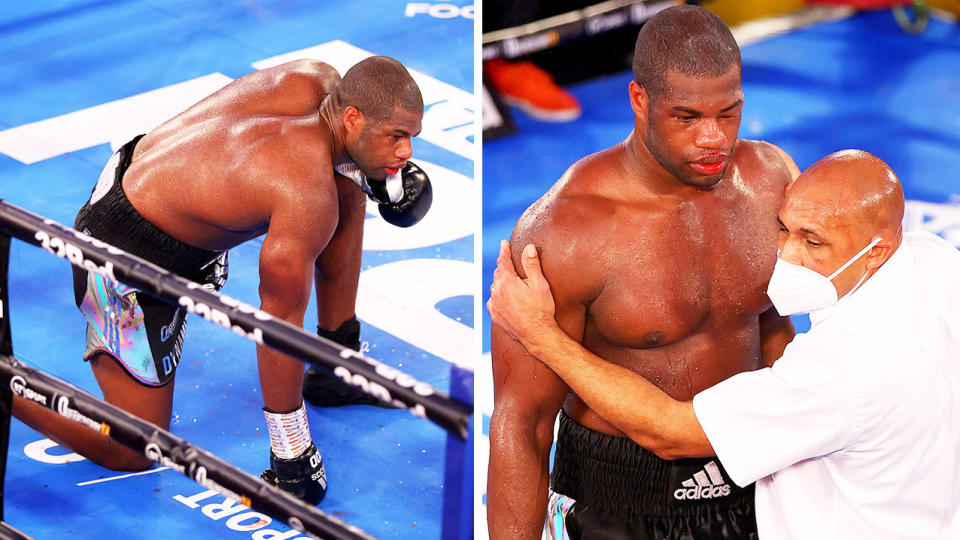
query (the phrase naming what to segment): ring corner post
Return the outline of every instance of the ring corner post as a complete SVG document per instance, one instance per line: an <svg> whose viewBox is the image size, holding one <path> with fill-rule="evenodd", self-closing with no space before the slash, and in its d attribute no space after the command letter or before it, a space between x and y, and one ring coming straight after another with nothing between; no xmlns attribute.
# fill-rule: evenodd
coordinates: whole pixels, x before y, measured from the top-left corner
<svg viewBox="0 0 960 540"><path fill-rule="evenodd" d="M444 481L443 509L441 538L445 540L465 540L473 538L473 449L474 439L473 430L474 420L472 415L467 427L467 439L463 440L451 434L447 435ZM453 365L451 369L450 386L450 396L466 403L474 404L474 374L472 370Z"/></svg>
<svg viewBox="0 0 960 540"><path fill-rule="evenodd" d="M12 356L12 339L10 335L8 281L9 253L11 237L6 235L2 229L0 229L0 356Z"/></svg>
<svg viewBox="0 0 960 540"><path fill-rule="evenodd" d="M9 317L8 273L9 261L9 253L11 238L7 236L0 229L0 361L5 361L13 355L12 346L11 329ZM3 498L9 438L10 420L12 409L12 392L9 385L0 385L0 522L3 518Z"/></svg>

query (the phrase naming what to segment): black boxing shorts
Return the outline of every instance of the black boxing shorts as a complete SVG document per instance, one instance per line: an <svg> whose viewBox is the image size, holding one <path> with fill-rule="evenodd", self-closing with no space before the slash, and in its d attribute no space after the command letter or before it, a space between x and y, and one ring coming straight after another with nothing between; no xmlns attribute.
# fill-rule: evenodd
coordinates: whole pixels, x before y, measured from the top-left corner
<svg viewBox="0 0 960 540"><path fill-rule="evenodd" d="M85 360L99 352L110 354L136 381L149 386L163 386L171 380L180 357L185 330L186 312L141 292L135 288L73 266L75 302L87 320ZM218 291L226 280L227 252L210 251L185 244L171 237L143 218L131 205L123 190L121 180L141 135L126 143L109 160L87 202L80 210L75 221L75 229L155 264L169 271Z"/></svg>
<svg viewBox="0 0 960 540"><path fill-rule="evenodd" d="M704 540L709 539L757 539L754 507L754 484L741 489L731 481L716 458L664 460L628 439L591 430L572 420L561 411L558 437L543 537L551 539L657 540L668 539Z"/></svg>

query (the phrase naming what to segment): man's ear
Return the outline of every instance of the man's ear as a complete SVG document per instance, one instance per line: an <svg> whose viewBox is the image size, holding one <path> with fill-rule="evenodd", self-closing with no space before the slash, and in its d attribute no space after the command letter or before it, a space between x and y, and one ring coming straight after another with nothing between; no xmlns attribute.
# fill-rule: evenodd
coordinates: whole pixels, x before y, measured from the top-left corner
<svg viewBox="0 0 960 540"><path fill-rule="evenodd" d="M354 131L358 129L362 129L365 122L365 119L363 113L353 106L347 106L342 113L343 122L345 128L351 131Z"/></svg>
<svg viewBox="0 0 960 540"><path fill-rule="evenodd" d="M648 121L648 95L645 88L636 81L632 81L629 83L628 90L631 107L634 112L636 117L646 124Z"/></svg>
<svg viewBox="0 0 960 540"><path fill-rule="evenodd" d="M883 265L893 253L893 243L885 238L882 238L879 242L864 255L866 268L869 270L873 270Z"/></svg>

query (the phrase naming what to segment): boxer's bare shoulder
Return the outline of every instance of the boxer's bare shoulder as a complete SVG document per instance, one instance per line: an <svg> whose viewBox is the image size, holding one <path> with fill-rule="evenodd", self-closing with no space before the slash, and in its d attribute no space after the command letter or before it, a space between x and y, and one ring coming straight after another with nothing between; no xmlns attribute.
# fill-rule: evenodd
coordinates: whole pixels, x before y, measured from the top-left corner
<svg viewBox="0 0 960 540"><path fill-rule="evenodd" d="M340 83L340 77L334 68L325 63L311 60L298 60L251 73L232 82L151 131L140 143L134 156L134 161L153 152L162 153L186 139L196 141L196 130L202 128L207 135L219 134L229 138L240 135L242 140L259 135L264 129L268 132L284 130L288 124L316 123L318 109L325 97ZM217 145L223 141L213 141Z"/></svg>
<svg viewBox="0 0 960 540"><path fill-rule="evenodd" d="M331 65L315 60L297 60L250 73L228 84L156 129L151 135L174 130L185 124L225 115L229 117L259 115L293 116L312 115L326 96L338 85L341 79L339 74ZM143 142L150 143L149 138Z"/></svg>
<svg viewBox="0 0 960 540"><path fill-rule="evenodd" d="M736 161L739 167L744 168L754 174L749 175L752 180L758 183L761 187L767 185L772 189L781 189L799 176L800 172L792 158L780 148L770 142L744 139L739 139L735 149Z"/></svg>
<svg viewBox="0 0 960 540"><path fill-rule="evenodd" d="M789 174L791 183L802 173L790 155L774 144L764 141L757 141L758 152L762 152L767 155L772 151L779 158Z"/></svg>
<svg viewBox="0 0 960 540"><path fill-rule="evenodd" d="M610 234L610 214L617 205L615 194L608 188L609 180L615 173L617 158L612 148L586 156L574 163L549 190L523 213L514 230L511 243L515 260L519 261L519 252L527 244L535 244L538 248L544 273L554 286L555 294L564 297L571 295L580 302L586 303L600 292L602 267L593 263L598 257L598 248L604 237Z"/></svg>
<svg viewBox="0 0 960 540"><path fill-rule="evenodd" d="M263 233L283 197L290 194L304 207L334 196L331 154L331 135L317 111L324 98L340 80L336 71L325 63L309 60L300 60L255 72L235 81L148 133L138 145L124 180L124 189L133 206L147 219L182 241L212 249L223 249Z"/></svg>
<svg viewBox="0 0 960 540"><path fill-rule="evenodd" d="M322 101L340 82L341 78L337 71L330 65L316 60L297 60L255 72L239 79L224 89L224 101L232 106L236 105L234 112L241 114L260 113L292 116L309 115L314 114ZM197 104L199 108L205 105L203 101Z"/></svg>

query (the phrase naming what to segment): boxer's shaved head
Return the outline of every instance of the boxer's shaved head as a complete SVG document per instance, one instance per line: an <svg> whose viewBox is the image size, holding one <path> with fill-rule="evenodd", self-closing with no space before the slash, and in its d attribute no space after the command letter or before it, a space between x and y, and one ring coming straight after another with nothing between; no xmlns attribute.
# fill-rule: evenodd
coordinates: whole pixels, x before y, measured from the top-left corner
<svg viewBox="0 0 960 540"><path fill-rule="evenodd" d="M651 101L667 87L666 79L668 71L675 71L684 75L697 77L706 76L716 77L726 73L732 68L736 68L739 75L741 60L739 48L729 29L720 18L704 8L690 5L669 8L659 13L645 23L638 35L633 60L633 72L636 82L645 88Z"/></svg>
<svg viewBox="0 0 960 540"><path fill-rule="evenodd" d="M423 115L423 100L418 86L404 66L395 59L382 56L374 56L363 60L349 69L331 96L339 111L351 106L359 110L367 117L375 122L382 122L390 119L398 108L417 114Z"/></svg>

